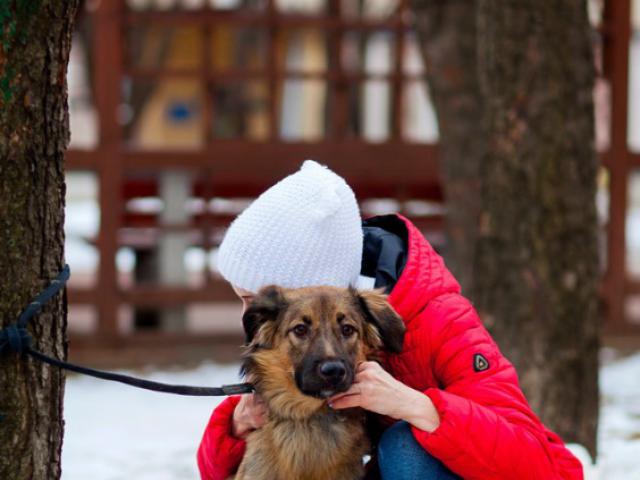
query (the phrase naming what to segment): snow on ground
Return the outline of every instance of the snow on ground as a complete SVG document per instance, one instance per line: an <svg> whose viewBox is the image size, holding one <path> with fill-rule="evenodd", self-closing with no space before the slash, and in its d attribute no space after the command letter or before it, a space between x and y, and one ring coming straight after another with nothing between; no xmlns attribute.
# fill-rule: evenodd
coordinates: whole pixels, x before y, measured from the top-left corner
<svg viewBox="0 0 640 480"><path fill-rule="evenodd" d="M599 435L599 461L602 480L640 480L640 354L635 355L615 362L602 368L600 380L601 396L600 428Z"/></svg>
<svg viewBox="0 0 640 480"><path fill-rule="evenodd" d="M66 430L63 451L63 480L185 480L198 478L195 456L199 441L212 409L221 400L216 398L183 397L144 391L119 384L86 377L73 376L67 382L65 402ZM640 353L615 362L601 368L602 409L599 439L600 445L599 480L640 480ZM133 372L153 380L174 383L213 386L238 382L238 365L224 366L209 363L192 370L157 371L147 370Z"/></svg>
<svg viewBox="0 0 640 480"><path fill-rule="evenodd" d="M147 391L112 382L104 381L84 376L73 376L67 380L64 410L65 422L65 434L62 458L63 480L164 480L197 479L196 452L201 436L212 410L222 399L217 397L186 397ZM238 365L226 366L206 364L196 369L187 371L146 371L126 372L153 380L170 383L209 386L238 383Z"/></svg>

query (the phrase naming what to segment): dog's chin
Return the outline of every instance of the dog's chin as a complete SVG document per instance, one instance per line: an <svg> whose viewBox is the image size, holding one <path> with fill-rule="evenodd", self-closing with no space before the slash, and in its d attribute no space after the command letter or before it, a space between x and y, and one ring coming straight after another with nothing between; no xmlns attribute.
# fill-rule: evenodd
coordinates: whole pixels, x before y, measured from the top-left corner
<svg viewBox="0 0 640 480"><path fill-rule="evenodd" d="M309 388L299 387L300 391L305 395L315 398L319 399L324 400L333 396L339 393L343 393L349 389L350 385L345 385L343 386L325 386L318 388Z"/></svg>

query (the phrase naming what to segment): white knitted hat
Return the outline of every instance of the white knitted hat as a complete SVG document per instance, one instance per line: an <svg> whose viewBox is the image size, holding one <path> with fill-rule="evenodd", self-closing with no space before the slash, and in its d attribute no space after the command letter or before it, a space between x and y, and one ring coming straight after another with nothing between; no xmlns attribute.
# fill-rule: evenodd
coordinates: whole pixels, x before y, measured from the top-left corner
<svg viewBox="0 0 640 480"><path fill-rule="evenodd" d="M307 159L297 172L284 178L263 193L233 221L225 235L218 254L218 268L224 278L232 284L248 291L256 292L265 285L273 284L290 288L318 285L328 285L344 287L356 283L360 271L363 243L363 235L359 210L354 194L343 178L316 162Z"/></svg>

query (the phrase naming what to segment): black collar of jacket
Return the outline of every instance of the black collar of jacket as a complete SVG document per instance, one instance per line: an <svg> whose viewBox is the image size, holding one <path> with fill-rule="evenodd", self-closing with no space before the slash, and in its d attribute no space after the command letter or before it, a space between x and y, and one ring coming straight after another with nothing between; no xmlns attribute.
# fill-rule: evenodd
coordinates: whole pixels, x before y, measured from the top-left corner
<svg viewBox="0 0 640 480"><path fill-rule="evenodd" d="M364 233L363 246L363 253L361 271L362 275L375 278L374 288L382 287L387 294L391 292L401 275L406 264L408 253L408 234L406 226L402 220L395 215L382 215L365 219L362 224Z"/></svg>

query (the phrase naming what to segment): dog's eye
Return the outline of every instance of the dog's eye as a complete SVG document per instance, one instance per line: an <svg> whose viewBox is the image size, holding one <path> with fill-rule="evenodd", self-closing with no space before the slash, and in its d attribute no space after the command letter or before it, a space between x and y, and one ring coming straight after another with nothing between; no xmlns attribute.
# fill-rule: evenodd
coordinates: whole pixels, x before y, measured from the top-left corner
<svg viewBox="0 0 640 480"><path fill-rule="evenodd" d="M344 337L348 337L352 336L355 332L356 331L354 327L350 325L346 324L348 325L342 325L341 328L341 332Z"/></svg>
<svg viewBox="0 0 640 480"><path fill-rule="evenodd" d="M303 324L297 324L293 329L294 334L299 337L303 337L307 335L308 331L309 330L307 325Z"/></svg>

